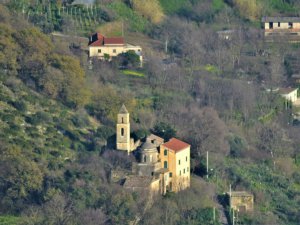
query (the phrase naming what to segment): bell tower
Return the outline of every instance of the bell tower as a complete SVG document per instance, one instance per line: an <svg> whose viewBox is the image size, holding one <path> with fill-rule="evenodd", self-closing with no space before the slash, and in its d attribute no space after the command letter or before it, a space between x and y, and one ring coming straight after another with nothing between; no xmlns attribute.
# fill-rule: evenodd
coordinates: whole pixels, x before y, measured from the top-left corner
<svg viewBox="0 0 300 225"><path fill-rule="evenodd" d="M124 104L123 104L119 112L117 117L116 136L116 146L117 150L123 150L128 152L128 154L131 150L130 137L130 127L129 114Z"/></svg>

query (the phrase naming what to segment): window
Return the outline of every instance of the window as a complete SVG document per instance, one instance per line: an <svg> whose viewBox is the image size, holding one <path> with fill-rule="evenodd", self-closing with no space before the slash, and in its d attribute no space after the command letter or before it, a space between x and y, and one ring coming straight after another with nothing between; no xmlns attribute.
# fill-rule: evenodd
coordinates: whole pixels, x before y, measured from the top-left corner
<svg viewBox="0 0 300 225"><path fill-rule="evenodd" d="M293 29L293 23L291 22L288 23L288 28L291 29Z"/></svg>
<svg viewBox="0 0 300 225"><path fill-rule="evenodd" d="M121 120L122 120L122 123L124 123L124 121L123 116Z"/></svg>
<svg viewBox="0 0 300 225"><path fill-rule="evenodd" d="M180 160L178 160L178 164L180 165Z"/></svg>
<svg viewBox="0 0 300 225"><path fill-rule="evenodd" d="M185 168L183 171L184 175L185 173Z"/></svg>
<svg viewBox="0 0 300 225"><path fill-rule="evenodd" d="M186 155L186 161L188 161L188 157Z"/></svg>
<svg viewBox="0 0 300 225"><path fill-rule="evenodd" d="M121 128L121 136L124 136L124 128Z"/></svg>
<svg viewBox="0 0 300 225"><path fill-rule="evenodd" d="M280 22L278 22L278 27L280 27Z"/></svg>
<svg viewBox="0 0 300 225"><path fill-rule="evenodd" d="M144 162L146 162L146 158L148 157L144 156Z"/></svg>
<svg viewBox="0 0 300 225"><path fill-rule="evenodd" d="M181 169L179 172L179 175L181 175Z"/></svg>
<svg viewBox="0 0 300 225"><path fill-rule="evenodd" d="M168 168L168 162L166 161L164 161L164 168Z"/></svg>
<svg viewBox="0 0 300 225"><path fill-rule="evenodd" d="M269 29L273 29L273 22L269 22Z"/></svg>
<svg viewBox="0 0 300 225"><path fill-rule="evenodd" d="M170 172L169 175L169 177L172 177L172 172Z"/></svg>
<svg viewBox="0 0 300 225"><path fill-rule="evenodd" d="M98 53L101 53L101 49L98 49Z"/></svg>
<svg viewBox="0 0 300 225"><path fill-rule="evenodd" d="M164 153L164 155L167 156L167 150L165 148Z"/></svg>
<svg viewBox="0 0 300 225"><path fill-rule="evenodd" d="M113 49L113 53L116 53L116 49Z"/></svg>
<svg viewBox="0 0 300 225"><path fill-rule="evenodd" d="M187 167L187 172L189 172L189 167Z"/></svg>

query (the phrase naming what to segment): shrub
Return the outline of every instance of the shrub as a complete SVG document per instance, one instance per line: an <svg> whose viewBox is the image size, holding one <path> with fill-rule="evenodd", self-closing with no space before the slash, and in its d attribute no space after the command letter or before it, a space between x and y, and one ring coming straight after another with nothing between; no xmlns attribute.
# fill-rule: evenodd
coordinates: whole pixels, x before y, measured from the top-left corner
<svg viewBox="0 0 300 225"><path fill-rule="evenodd" d="M124 18L129 22L130 26L130 28L134 31L145 31L148 24L148 23L147 19L144 18L135 12L124 3L122 2L115 2L108 5L108 7L114 11L119 17Z"/></svg>
<svg viewBox="0 0 300 225"><path fill-rule="evenodd" d="M25 118L25 120L26 122L31 124L33 125L37 125L42 123L46 123L51 121L51 118L48 113L42 112L37 112L37 113L33 115L30 118L29 116Z"/></svg>
<svg viewBox="0 0 300 225"><path fill-rule="evenodd" d="M135 68L140 67L140 60L139 56L133 51L131 50L125 53L120 54L116 57L113 58L113 62L112 62L116 67L127 68Z"/></svg>
<svg viewBox="0 0 300 225"><path fill-rule="evenodd" d="M234 136L229 139L230 151L230 155L234 157L238 157L242 155L241 154L245 147L243 140L239 137L238 136Z"/></svg>
<svg viewBox="0 0 300 225"><path fill-rule="evenodd" d="M22 112L28 111L27 110L27 106L25 102L23 101L14 101L16 102L12 102L12 105L18 110Z"/></svg>
<svg viewBox="0 0 300 225"><path fill-rule="evenodd" d="M153 130L154 134L155 134L165 139L165 141L169 141L168 140L176 135L176 131L172 126L168 124L163 122L160 122L156 124Z"/></svg>
<svg viewBox="0 0 300 225"><path fill-rule="evenodd" d="M164 15L162 11L162 9L158 0L154 0L150 1L146 0L142 1L143 0L133 0L132 3L133 8L136 12L145 17L149 19L152 23L156 24L160 23L163 19Z"/></svg>
<svg viewBox="0 0 300 225"><path fill-rule="evenodd" d="M77 151L84 151L85 149L85 145L80 142L73 142L71 146L71 148Z"/></svg>
<svg viewBox="0 0 300 225"><path fill-rule="evenodd" d="M72 118L73 119L71 119L74 125L74 126L79 127L85 127L90 125L90 124L87 113L84 111L80 111L76 113Z"/></svg>
<svg viewBox="0 0 300 225"><path fill-rule="evenodd" d="M136 140L146 138L150 133L148 130L144 129L140 129L136 131L133 133L134 140L135 138Z"/></svg>
<svg viewBox="0 0 300 225"><path fill-rule="evenodd" d="M103 140L106 140L115 133L115 130L111 127L105 126L101 126L101 127L97 129L95 136L98 137Z"/></svg>
<svg viewBox="0 0 300 225"><path fill-rule="evenodd" d="M239 11L241 15L242 15L248 19L253 20L255 20L261 17L262 10L262 6L259 1L258 3L256 0L232 0Z"/></svg>

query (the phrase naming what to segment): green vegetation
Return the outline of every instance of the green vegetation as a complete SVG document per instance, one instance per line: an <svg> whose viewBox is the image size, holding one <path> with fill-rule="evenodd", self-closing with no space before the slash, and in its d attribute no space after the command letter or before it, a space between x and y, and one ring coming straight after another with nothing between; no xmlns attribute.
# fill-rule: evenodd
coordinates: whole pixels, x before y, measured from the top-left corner
<svg viewBox="0 0 300 225"><path fill-rule="evenodd" d="M20 220L20 218L19 217L7 216L0 216L0 224L3 225L15 225L19 224Z"/></svg>
<svg viewBox="0 0 300 225"><path fill-rule="evenodd" d="M5 5L0 3L0 215L0 224L63 224L67 225L124 224L140 223L145 225L156 224L176 225L183 224L219 224L220 211L230 212L228 207L220 205L231 184L232 190L247 190L255 195L254 213L239 214L237 224L276 224L295 225L299 223L300 163L300 128L293 120L299 109L287 103L277 93L265 91L287 85L295 86L291 76L300 72L298 61L300 54L298 46L285 43L267 43L263 41L258 23L263 15L295 15L300 6L297 1L196 0L116 1L97 0L95 6L71 5L71 1L49 1L11 0ZM109 179L111 170L131 171L132 157L114 150L116 116L123 102L130 113L133 138L144 139L151 131L167 140L175 136L191 145L191 188L177 194L171 193L155 199L155 204L148 204L148 194L127 191ZM132 51L121 54L109 61L109 55L105 55L106 61L88 60L85 43L80 42L78 36L90 34L96 29L106 35L121 35L123 30L127 42L143 46L144 67L140 68L140 57ZM209 152L209 171L206 175L206 152ZM215 31L229 30L228 39ZM69 36L48 35L53 31L59 31Z"/></svg>
<svg viewBox="0 0 300 225"><path fill-rule="evenodd" d="M22 13L25 18L26 18L35 25L41 28L44 32L49 33L55 30L58 31L62 31L65 26L70 26L78 32L81 33L88 33L92 32L95 27L103 23L111 20L110 15L104 10L100 7L87 7L80 5L62 5L62 1L52 1L48 2L40 1L35 1L24 0L20 1L10 1L9 7L13 10L17 10L17 11Z"/></svg>
<svg viewBox="0 0 300 225"><path fill-rule="evenodd" d="M130 75L139 77L143 77L146 75L144 73L136 71L130 70L122 70L122 73L126 75Z"/></svg>
<svg viewBox="0 0 300 225"><path fill-rule="evenodd" d="M161 5L164 11L169 14L175 13L182 8L187 5L189 1L187 0L160 0Z"/></svg>
<svg viewBox="0 0 300 225"><path fill-rule="evenodd" d="M119 18L122 18L126 21L125 26L128 22L131 30L141 32L145 31L146 27L147 27L148 23L147 19L144 18L140 15L134 11L124 3L122 2L117 2L114 2L108 5L109 8L117 14Z"/></svg>

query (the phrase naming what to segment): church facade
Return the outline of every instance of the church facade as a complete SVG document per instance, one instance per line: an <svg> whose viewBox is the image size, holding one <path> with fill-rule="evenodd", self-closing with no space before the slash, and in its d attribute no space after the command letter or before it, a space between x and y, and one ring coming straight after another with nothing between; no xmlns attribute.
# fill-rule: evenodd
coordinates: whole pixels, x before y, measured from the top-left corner
<svg viewBox="0 0 300 225"><path fill-rule="evenodd" d="M126 151L129 155L132 151L137 158L137 163L133 163L132 170L132 175L126 177L123 186L127 189L134 190L150 190L150 193L159 193L163 195L169 192L177 192L190 187L190 145L180 140L173 138L164 143L164 139L153 134L147 136L145 141L143 143L139 140L135 142L130 136L130 116L125 106L123 105L120 110L118 115L116 129L116 149L122 151Z"/></svg>

